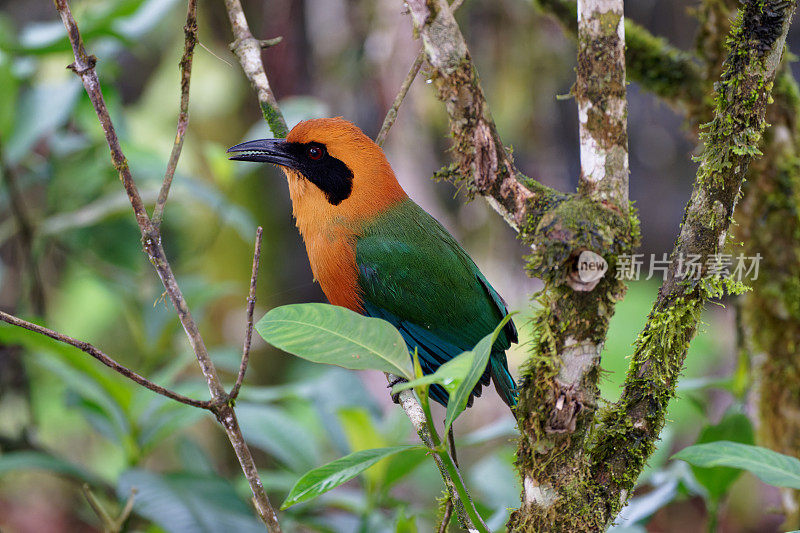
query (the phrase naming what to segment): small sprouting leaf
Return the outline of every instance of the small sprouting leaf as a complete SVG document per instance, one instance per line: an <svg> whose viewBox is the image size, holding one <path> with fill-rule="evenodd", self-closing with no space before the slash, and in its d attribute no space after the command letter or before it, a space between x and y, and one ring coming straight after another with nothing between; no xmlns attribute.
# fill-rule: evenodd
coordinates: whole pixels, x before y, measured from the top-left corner
<svg viewBox="0 0 800 533"><path fill-rule="evenodd" d="M417 444L374 449L362 450L338 459L308 472L298 480L281 506L282 510L296 504L316 497L348 481L382 459L401 452L422 449Z"/></svg>
<svg viewBox="0 0 800 533"><path fill-rule="evenodd" d="M502 329L511 318L512 314L508 314L500 323L493 332L481 339L471 352L474 354L472 363L464 379L458 386L454 393L450 393L450 397L448 401L445 420L445 433L449 431L450 427L454 421L466 407L469 398L475 386L485 371L491 353L492 347L499 334Z"/></svg>
<svg viewBox="0 0 800 533"><path fill-rule="evenodd" d="M696 466L707 467L723 466L737 468L749 471L766 483L774 486L800 489L800 460L762 447L726 441L719 441L711 443L692 445L675 454L673 458L680 459Z"/></svg>
<svg viewBox="0 0 800 533"><path fill-rule="evenodd" d="M332 364L355 370L372 369L391 373L411 379L408 350L400 333L389 323L381 319L365 317L346 308L325 304L309 303L288 305L273 309L266 314L256 325L257 332L269 343L285 351L313 362Z"/></svg>
<svg viewBox="0 0 800 533"><path fill-rule="evenodd" d="M404 390L434 384L440 384L452 395L460 384L466 377L473 363L475 354L472 350L461 354L441 365L433 374L424 375L411 381L401 382L393 386L392 390L392 394L396 394Z"/></svg>

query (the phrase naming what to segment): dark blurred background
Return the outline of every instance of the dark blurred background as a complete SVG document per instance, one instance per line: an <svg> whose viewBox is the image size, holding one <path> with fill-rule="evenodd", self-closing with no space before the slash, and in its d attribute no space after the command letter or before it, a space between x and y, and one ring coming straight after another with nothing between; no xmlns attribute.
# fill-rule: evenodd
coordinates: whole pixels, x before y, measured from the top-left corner
<svg viewBox="0 0 800 533"><path fill-rule="evenodd" d="M0 1L0 153L4 180L0 193L0 307L90 342L135 370L201 397L207 395L181 329L140 246L138 231L112 165L97 120L77 77L64 68L72 59L60 20L50 2ZM0 527L2 531L83 531L99 527L72 477L89 476L112 510L131 484L148 487L154 476L178 472L229 482L247 499L229 449L210 418L181 406L169 407L85 358L20 331L0 326ZM205 339L229 383L236 368L244 330L244 308L256 225L265 227L256 316L283 304L325 300L312 277L301 239L295 230L284 177L272 167L229 162L224 149L243 140L269 136L254 95L227 45L232 39L223 3L201 1L191 90L190 123L163 230L165 248ZM374 137L421 44L412 38L410 21L397 0L278 0L243 3L256 38L284 37L282 43L263 52L266 70L290 126L307 117L343 116ZM534 178L567 192L576 188L579 169L575 102L566 96L574 82L575 46L554 21L524 0L468 0L457 14L504 143L513 147L516 164ZM383 375L329 370L277 351L256 338L246 383L242 419L275 502L280 502L293 481L307 469L366 445L363 434L388 444L410 440L408 423L388 399ZM153 205L175 133L185 5L174 0L85 0L71 3L89 50L100 58L96 69L133 174L149 206ZM530 297L542 284L524 275L526 247L481 198L467 203L452 185L429 180L448 160L447 118L422 71L411 89L384 147L403 188L457 237L518 316L522 344L509 355L514 372L524 362ZM659 452L641 481L640 495L661 495L625 524L630 531L706 531L704 495L684 463L666 462L671 452L693 442L700 428L747 404L747 390L719 384L737 372L733 318L727 309L713 308L689 354L685 386L674 403ZM633 84L628 87L631 193L641 216L644 255L670 252L694 178L693 143L680 115ZM391 487L393 497L410 502L401 509L371 495L377 481L352 482L321 505L286 511L287 530L382 531L411 516L418 531L432 530L439 490L438 473L427 462ZM513 471L513 417L492 391L458 422L457 436L465 442L461 458L469 484L498 528L518 501L519 485ZM605 350L603 390L607 400L616 399L633 341L644 323L659 284L657 279L632 283L626 300L619 306ZM738 479L720 508L720 531L779 531L778 493L747 474ZM689 1L641 0L627 3L627 16L683 49L692 49L696 26ZM12 468L1 460L15 450L58 457L82 472L66 479L23 463ZM130 527L142 531L177 530L144 502Z"/></svg>

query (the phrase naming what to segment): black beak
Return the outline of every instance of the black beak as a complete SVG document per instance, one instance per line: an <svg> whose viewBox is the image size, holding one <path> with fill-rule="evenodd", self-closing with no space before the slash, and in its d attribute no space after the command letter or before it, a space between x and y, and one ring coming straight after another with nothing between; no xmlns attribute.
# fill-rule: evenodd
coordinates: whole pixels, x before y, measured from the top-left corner
<svg viewBox="0 0 800 533"><path fill-rule="evenodd" d="M259 162L267 162L291 168L296 168L298 162L288 149L289 143L282 139L261 139L238 144L228 149L226 153L239 153L228 158L231 160Z"/></svg>

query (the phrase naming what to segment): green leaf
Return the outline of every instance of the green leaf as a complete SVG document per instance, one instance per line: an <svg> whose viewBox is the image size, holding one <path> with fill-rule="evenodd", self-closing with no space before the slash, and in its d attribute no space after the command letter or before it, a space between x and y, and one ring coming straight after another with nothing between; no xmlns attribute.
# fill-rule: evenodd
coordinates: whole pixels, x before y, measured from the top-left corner
<svg viewBox="0 0 800 533"><path fill-rule="evenodd" d="M441 385L447 390L449 394L453 394L467 376L474 362L475 354L472 350L460 354L454 358L441 365L433 374L424 375L416 379L409 381L397 383L392 389L392 395L407 389L420 387L436 383Z"/></svg>
<svg viewBox="0 0 800 533"><path fill-rule="evenodd" d="M425 448L419 448L418 450L406 452L392 457L387 461L386 471L383 481L383 489L387 490L413 472L428 458L429 451Z"/></svg>
<svg viewBox="0 0 800 533"><path fill-rule="evenodd" d="M270 310L256 325L257 332L270 344L309 361L336 365L355 370L374 369L410 378L408 349L399 332L389 323L381 319L365 317L345 308L326 304L310 303L284 306Z"/></svg>
<svg viewBox="0 0 800 533"><path fill-rule="evenodd" d="M380 434L375 426L367 409L360 407L341 407L337 413L340 424L348 442L350 450L357 451L367 449L374 449L384 447L388 445L385 438ZM364 473L372 487L378 486L384 477L386 470L385 463Z"/></svg>
<svg viewBox="0 0 800 533"><path fill-rule="evenodd" d="M183 473L158 474L143 470L135 469L124 472L120 478L117 490L118 497L123 501L129 497L131 488L135 487L138 491L134 501L134 509L137 514L147 518L171 533L185 533L222 531L232 531L248 533L263 532L263 525L255 519L247 503L236 496L236 491L232 484L220 476Z"/></svg>
<svg viewBox="0 0 800 533"><path fill-rule="evenodd" d="M397 512L394 533L416 533L419 529L416 523L415 515L407 515L405 508L401 507Z"/></svg>
<svg viewBox="0 0 800 533"><path fill-rule="evenodd" d="M766 448L727 441L720 441L711 443L692 445L675 454L672 458L681 459L695 466L708 467L725 466L746 470L752 473L768 484L780 487L800 489L800 461L796 458L775 452Z"/></svg>
<svg viewBox="0 0 800 533"><path fill-rule="evenodd" d="M68 120L82 90L80 82L73 77L62 83L44 83L36 85L22 93L16 111L16 129L11 132L4 147L6 157L10 165L16 165L33 147L43 137L53 133Z"/></svg>
<svg viewBox="0 0 800 533"><path fill-rule="evenodd" d="M467 405L468 400L475 386L484 372L490 356L492 347L502 329L511 318L513 313L507 315L498 325L492 333L482 338L471 352L474 354L472 363L464 379L458 386L454 393L450 393L446 412L444 433L447 433L455 419L463 412Z"/></svg>
<svg viewBox="0 0 800 533"><path fill-rule="evenodd" d="M270 454L295 472L303 472L320 462L319 452L317 439L307 427L284 410L271 405L262 405L246 403L239 403L236 407L236 411L244 437L246 441Z"/></svg>
<svg viewBox="0 0 800 533"><path fill-rule="evenodd" d="M94 475L84 469L80 465L74 464L65 460L45 453L30 451L20 451L0 454L0 479L7 473L23 470L45 470L79 479L94 485L100 483Z"/></svg>
<svg viewBox="0 0 800 533"><path fill-rule="evenodd" d="M350 480L380 460L398 453L421 449L421 446L416 446L403 445L383 448L363 450L353 453L310 471L301 477L294 486L280 508L285 509L296 504L316 497Z"/></svg>
<svg viewBox="0 0 800 533"><path fill-rule="evenodd" d="M728 441L749 444L754 444L754 435L751 422L745 415L739 412L727 412L718 424L705 426L694 444L702 444L720 441ZM733 483L742 474L740 469L723 467L707 468L692 465L692 470L696 479L707 491L711 500L717 500L724 495Z"/></svg>

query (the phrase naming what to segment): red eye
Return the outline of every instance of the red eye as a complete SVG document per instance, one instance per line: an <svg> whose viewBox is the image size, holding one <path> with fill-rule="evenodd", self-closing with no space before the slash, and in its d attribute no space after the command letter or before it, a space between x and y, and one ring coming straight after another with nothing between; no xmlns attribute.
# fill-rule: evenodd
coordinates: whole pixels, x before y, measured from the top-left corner
<svg viewBox="0 0 800 533"><path fill-rule="evenodd" d="M316 161L320 159L323 155L323 150L321 147L312 145L307 148L307 154L309 158Z"/></svg>

